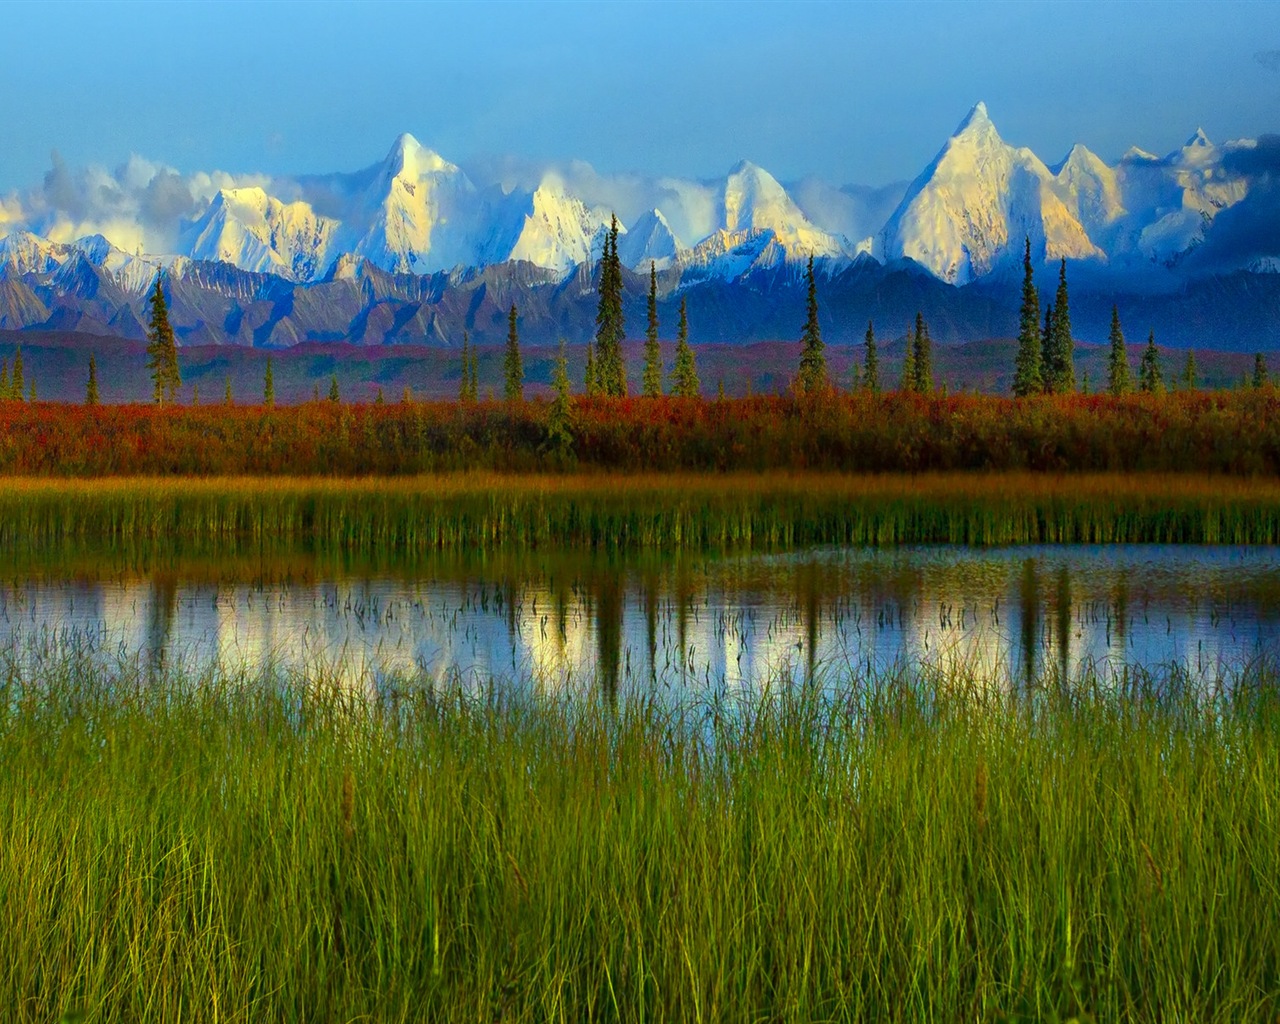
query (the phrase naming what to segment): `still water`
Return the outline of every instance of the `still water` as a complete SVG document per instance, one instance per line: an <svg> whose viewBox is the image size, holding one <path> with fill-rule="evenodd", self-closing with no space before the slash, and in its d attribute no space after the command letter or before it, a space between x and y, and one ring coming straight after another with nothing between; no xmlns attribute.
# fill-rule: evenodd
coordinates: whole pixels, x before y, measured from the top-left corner
<svg viewBox="0 0 1280 1024"><path fill-rule="evenodd" d="M406 571L332 571L213 580L177 565L155 570L35 578L16 573L0 586L0 650L5 658L35 661L73 643L106 662L135 660L149 672L167 667L300 671L370 693L405 682L480 689L495 684L552 693L703 694L814 680L837 686L870 673L920 665L973 673L975 678L1012 687L1043 678L1115 677L1127 666L1160 671L1175 666L1208 683L1228 677L1254 661L1280 654L1280 548L1134 546L1085 547L826 549L794 554L643 563L568 561L482 567L442 563Z"/></svg>

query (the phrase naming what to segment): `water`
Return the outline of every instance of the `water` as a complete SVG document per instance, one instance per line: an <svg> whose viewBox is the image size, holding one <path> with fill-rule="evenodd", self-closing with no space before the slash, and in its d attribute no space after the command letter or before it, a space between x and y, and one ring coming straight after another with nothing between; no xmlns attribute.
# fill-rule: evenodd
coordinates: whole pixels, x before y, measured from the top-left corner
<svg viewBox="0 0 1280 1024"><path fill-rule="evenodd" d="M283 672L321 673L347 687L371 692L407 682L478 689L494 683L542 692L679 695L717 693L809 680L838 686L850 677L901 666L931 665L1014 687L1052 674L1076 680L1089 672L1110 680L1128 667L1182 670L1211 684L1280 651L1280 548L1137 547L909 548L890 550L819 550L789 555L658 562L548 561L490 565L441 562L408 572L327 570L242 572L220 580L181 563L141 572L127 569L49 577L19 574L0 587L0 649L21 662L74 643L105 661L139 659L148 671L175 665L197 671L214 663L230 671L269 664Z"/></svg>

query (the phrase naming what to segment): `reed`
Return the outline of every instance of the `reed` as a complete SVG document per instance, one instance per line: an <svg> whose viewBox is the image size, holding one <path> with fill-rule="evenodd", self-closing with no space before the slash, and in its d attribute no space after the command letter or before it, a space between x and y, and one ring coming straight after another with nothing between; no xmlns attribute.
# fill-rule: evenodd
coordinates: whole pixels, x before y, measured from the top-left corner
<svg viewBox="0 0 1280 1024"><path fill-rule="evenodd" d="M697 474L591 475L454 474L392 479L197 478L76 480L16 479L0 487L0 549L54 559L90 545L114 551L228 557L295 551L342 556L403 558L439 550L532 550L548 548L673 551L777 550L817 544L1209 543L1266 544L1280 542L1280 480L1178 475L927 474L918 476L771 473L715 476Z"/></svg>
<svg viewBox="0 0 1280 1024"><path fill-rule="evenodd" d="M373 703L342 696L325 678L148 676L126 662L107 668L70 650L26 673L0 658L0 1001L13 1021L560 1020L1131 1020L1272 1021L1280 1010L1280 867L1279 714L1274 671L1254 665L1224 695L1192 695L1168 678L1143 679L1124 697L1098 688L1009 698L966 678L892 674L750 703L658 707L467 697L404 685Z"/></svg>

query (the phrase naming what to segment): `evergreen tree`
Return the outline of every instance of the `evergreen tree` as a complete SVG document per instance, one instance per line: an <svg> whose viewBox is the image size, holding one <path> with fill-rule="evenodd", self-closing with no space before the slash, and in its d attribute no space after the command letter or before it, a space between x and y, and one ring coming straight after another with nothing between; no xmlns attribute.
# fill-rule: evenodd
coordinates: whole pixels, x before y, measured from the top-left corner
<svg viewBox="0 0 1280 1024"><path fill-rule="evenodd" d="M32 404L36 403L38 399L37 394L37 384L34 375L31 376L29 388L29 399Z"/></svg>
<svg viewBox="0 0 1280 1024"><path fill-rule="evenodd" d="M233 404L233 398L230 374L226 376L225 387L224 404L229 407Z"/></svg>
<svg viewBox="0 0 1280 1024"><path fill-rule="evenodd" d="M676 356L672 379L672 392L675 396L692 398L700 395L700 383L696 369L696 357L688 341L688 327L686 301L682 298L679 313Z"/></svg>
<svg viewBox="0 0 1280 1024"><path fill-rule="evenodd" d="M595 397L599 392L595 354L595 342L588 341L584 374L584 393L590 397Z"/></svg>
<svg viewBox="0 0 1280 1024"><path fill-rule="evenodd" d="M851 363L850 380L850 390L852 394L862 390L864 369L862 362L854 355Z"/></svg>
<svg viewBox="0 0 1280 1024"><path fill-rule="evenodd" d="M475 401L477 396L472 385L472 376L471 351L468 332L464 331L464 335L461 356L462 361L458 397L459 402L463 403Z"/></svg>
<svg viewBox="0 0 1280 1024"><path fill-rule="evenodd" d="M1088 370L1085 368L1082 373L1081 386L1081 394L1088 396L1090 392L1090 386Z"/></svg>
<svg viewBox="0 0 1280 1024"><path fill-rule="evenodd" d="M827 389L828 381L825 348L821 335L813 259L812 254L808 260L806 272L807 297L806 306L806 317L801 336L802 349L799 370L796 381L796 390L802 394L815 394Z"/></svg>
<svg viewBox="0 0 1280 1024"><path fill-rule="evenodd" d="M181 377L178 362L175 336L169 321L163 289L163 274L157 274L155 285L150 301L150 314L147 351L148 361L147 366L152 376L154 401L159 404L166 400L172 401L181 385Z"/></svg>
<svg viewBox="0 0 1280 1024"><path fill-rule="evenodd" d="M567 366L566 343L561 339L552 379L554 397L548 411L546 447L564 459L571 454L573 442L571 389Z"/></svg>
<svg viewBox="0 0 1280 1024"><path fill-rule="evenodd" d="M651 259L650 282L648 301L646 337L643 379L643 394L647 397L659 397L662 392L662 365L659 341L659 325L657 307L656 265Z"/></svg>
<svg viewBox="0 0 1280 1024"><path fill-rule="evenodd" d="M14 361L10 383L9 395L11 400L20 402L24 401L25 395L24 369L21 349L19 345L15 351Z"/></svg>
<svg viewBox="0 0 1280 1024"><path fill-rule="evenodd" d="M331 382L328 394L328 401L335 403L340 403L340 390L336 373L331 376Z"/></svg>
<svg viewBox="0 0 1280 1024"><path fill-rule="evenodd" d="M1045 394L1051 394L1053 381L1056 374L1056 354L1053 348L1053 306L1051 301L1046 308L1042 336L1042 378Z"/></svg>
<svg viewBox="0 0 1280 1024"><path fill-rule="evenodd" d="M1108 367L1108 390L1111 395L1118 396L1129 392L1132 388L1131 372L1124 338L1118 314L1118 307L1113 305L1110 335L1110 353Z"/></svg>
<svg viewBox="0 0 1280 1024"><path fill-rule="evenodd" d="M192 397L192 406L199 406L199 389L198 384L193 384Z"/></svg>
<svg viewBox="0 0 1280 1024"><path fill-rule="evenodd" d="M1076 380L1066 275L1066 258L1061 261L1059 284L1053 307L1050 335L1050 346L1053 356L1052 361L1053 373L1048 390L1062 395L1076 391Z"/></svg>
<svg viewBox="0 0 1280 1024"><path fill-rule="evenodd" d="M618 249L619 226L615 215L612 219L610 230L605 239L605 249L601 265L596 342L596 382L599 392L607 396L622 397L627 394L626 372L622 352L622 342L625 335L625 327L622 303L622 275Z"/></svg>
<svg viewBox="0 0 1280 1024"><path fill-rule="evenodd" d="M379 406L383 406L385 402L383 390L381 386L378 386L376 390L375 401L375 405Z"/></svg>
<svg viewBox="0 0 1280 1024"><path fill-rule="evenodd" d="M504 363L504 373L505 377L504 392L505 399L510 402L523 400L523 383L524 373L519 345L518 326L518 311L514 302L509 310L509 328Z"/></svg>
<svg viewBox="0 0 1280 1024"><path fill-rule="evenodd" d="M91 352L89 363L89 372L86 390L86 396L85 405L91 407L95 407L99 405L99 391L97 375L95 355Z"/></svg>
<svg viewBox="0 0 1280 1024"><path fill-rule="evenodd" d="M1187 357L1182 373L1180 382L1183 388L1188 391L1197 389L1199 381L1198 369L1194 354L1194 350L1188 350Z"/></svg>
<svg viewBox="0 0 1280 1024"><path fill-rule="evenodd" d="M915 362L915 348L912 330L909 326L906 332L906 339L904 361L902 371L902 376L899 390L903 392L910 392L915 390L917 381Z"/></svg>
<svg viewBox="0 0 1280 1024"><path fill-rule="evenodd" d="M5 361L0 363L0 401L6 401L10 399L10 379L8 363Z"/></svg>
<svg viewBox="0 0 1280 1024"><path fill-rule="evenodd" d="M881 387L879 375L878 354L873 323L869 320L865 340L865 354L862 387L872 393L879 393Z"/></svg>
<svg viewBox="0 0 1280 1024"><path fill-rule="evenodd" d="M1164 387L1157 349L1154 340L1154 332L1149 333L1149 338L1141 360L1139 375L1140 379L1140 389L1145 393L1160 393Z"/></svg>
<svg viewBox="0 0 1280 1024"><path fill-rule="evenodd" d="M1038 294L1034 281L1029 237L1026 237L1024 253L1024 277L1017 351L1013 392L1015 396L1024 397L1041 393L1044 389L1042 339L1040 333L1039 312L1040 308Z"/></svg>
<svg viewBox="0 0 1280 1024"><path fill-rule="evenodd" d="M1255 366L1252 381L1253 388L1261 388L1265 387L1270 383L1270 379L1266 362L1263 354L1259 351L1255 357ZM15 368L15 380L17 371Z"/></svg>
<svg viewBox="0 0 1280 1024"><path fill-rule="evenodd" d="M934 391L932 364L932 342L922 313L917 312L913 344L914 390L923 394L930 394Z"/></svg>
<svg viewBox="0 0 1280 1024"><path fill-rule="evenodd" d="M269 355L267 358L264 379L264 405L269 408L274 407L275 395L272 358Z"/></svg>

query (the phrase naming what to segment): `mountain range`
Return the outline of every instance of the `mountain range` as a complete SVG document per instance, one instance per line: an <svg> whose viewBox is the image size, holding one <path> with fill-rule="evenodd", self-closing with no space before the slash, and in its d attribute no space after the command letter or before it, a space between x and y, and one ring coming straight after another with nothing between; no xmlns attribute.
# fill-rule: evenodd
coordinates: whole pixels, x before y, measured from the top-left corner
<svg viewBox="0 0 1280 1024"><path fill-rule="evenodd" d="M1043 292L1055 286L1059 260L1067 260L1077 337L1102 341L1114 302L1132 331L1154 329L1164 344L1245 351L1280 346L1280 138L1270 136L1215 145L1198 129L1183 147L1161 158L1133 148L1112 165L1078 144L1055 166L1004 140L979 102L916 179L903 186L834 188L812 179L787 185L745 160L712 182L675 178L608 180L573 165L526 181L478 178L406 135L399 136L384 159L361 171L274 180L218 174L183 175L135 159L116 173L52 171L43 188L0 199L0 330L43 329L143 337L147 294L162 269L180 342L285 347L307 342L460 344L464 329L482 344L502 338L508 306L519 306L522 336L532 344L588 340L594 328L594 266L617 208L630 334L639 335L650 264L660 273L660 317L671 325L679 301L688 302L694 341L745 342L792 337L803 317L803 265L814 258L828 339L860 341L869 318L893 334L921 309L943 343L1014 334L1024 239L1029 239Z"/></svg>

